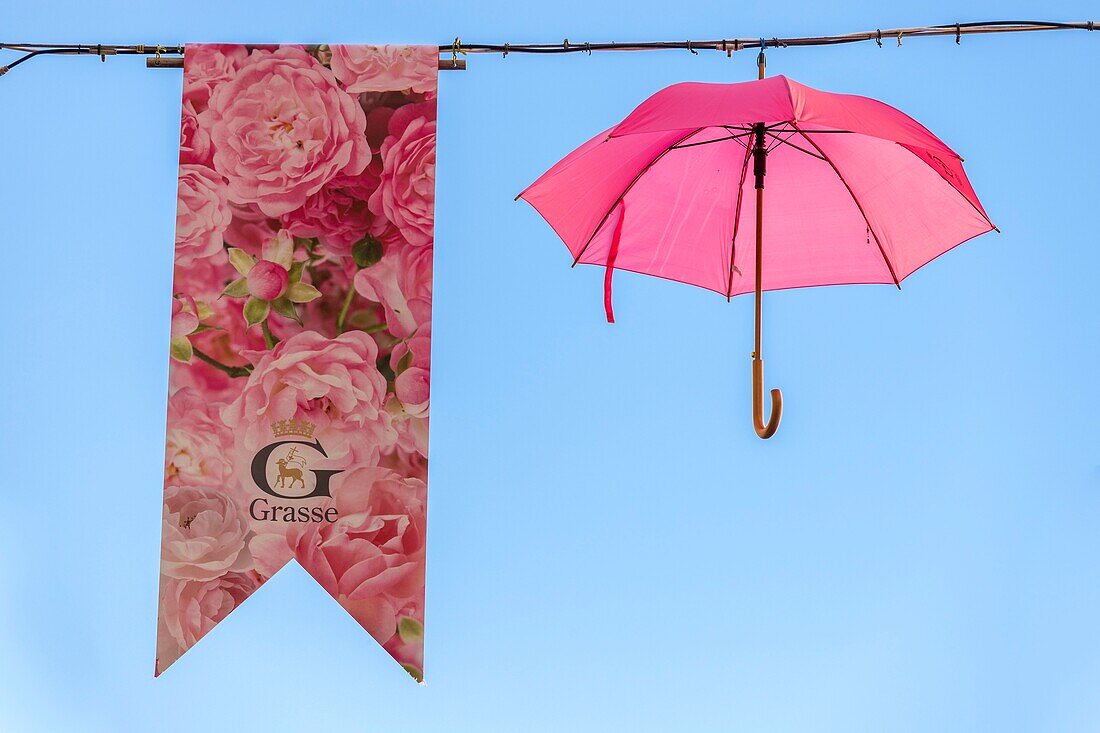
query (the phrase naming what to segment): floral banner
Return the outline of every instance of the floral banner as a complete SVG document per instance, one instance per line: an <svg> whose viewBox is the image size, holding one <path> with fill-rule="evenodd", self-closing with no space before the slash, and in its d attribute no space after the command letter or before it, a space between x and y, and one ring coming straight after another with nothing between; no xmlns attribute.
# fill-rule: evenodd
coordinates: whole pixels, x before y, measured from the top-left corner
<svg viewBox="0 0 1100 733"><path fill-rule="evenodd" d="M165 670L290 560L295 558L416 680L422 680L437 70L435 47L187 45L185 59L171 337L156 675Z"/></svg>

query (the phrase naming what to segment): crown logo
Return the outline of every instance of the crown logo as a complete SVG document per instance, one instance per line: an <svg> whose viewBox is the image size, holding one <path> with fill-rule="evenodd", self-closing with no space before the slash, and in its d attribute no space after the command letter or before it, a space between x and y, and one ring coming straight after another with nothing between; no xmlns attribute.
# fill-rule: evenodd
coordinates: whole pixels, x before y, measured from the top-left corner
<svg viewBox="0 0 1100 733"><path fill-rule="evenodd" d="M275 437L279 437L291 435L301 436L312 439L315 428L314 424L305 420L288 419L277 421L271 424L271 429Z"/></svg>

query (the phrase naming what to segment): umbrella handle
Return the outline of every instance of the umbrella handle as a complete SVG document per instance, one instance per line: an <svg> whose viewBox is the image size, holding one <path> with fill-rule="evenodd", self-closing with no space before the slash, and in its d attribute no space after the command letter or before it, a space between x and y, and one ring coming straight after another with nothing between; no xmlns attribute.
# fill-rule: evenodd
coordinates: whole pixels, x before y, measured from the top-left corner
<svg viewBox="0 0 1100 733"><path fill-rule="evenodd" d="M764 423L763 412L763 361L754 353L752 365L753 391L753 420L755 429L758 436L763 439L771 438L776 432L779 426L782 414L782 394L780 389L771 389L772 410L768 420Z"/></svg>

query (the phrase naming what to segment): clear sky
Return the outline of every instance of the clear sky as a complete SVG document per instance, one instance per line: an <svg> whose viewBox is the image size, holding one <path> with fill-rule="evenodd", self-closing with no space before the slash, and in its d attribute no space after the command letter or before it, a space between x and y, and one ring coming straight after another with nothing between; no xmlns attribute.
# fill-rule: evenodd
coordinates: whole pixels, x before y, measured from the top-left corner
<svg viewBox="0 0 1100 733"><path fill-rule="evenodd" d="M758 441L749 423L752 302L626 273L615 277L617 325L603 322L600 269L569 267L569 254L534 211L511 198L551 164L661 87L681 80L740 81L754 76L753 54L663 53L557 57L471 56L469 71L441 74L438 177L426 679L420 688L298 566L289 566L157 681L153 676L169 306L181 71L147 70L139 59L43 59L0 78L0 219L5 247L0 326L0 477L0 727L5 731L620 731L873 732L1096 731L1100 726L1100 477L1097 196L1100 35L1074 32L863 45L771 51L768 69L823 89L876 96L917 117L965 157L972 182L1001 233L975 239L894 287L845 287L778 293L767 297L767 384L784 389L784 425L772 441ZM1086 20L1096 3L926 3L904 10L879 2L491 2L7 2L3 6L3 40L74 42L384 42L649 40L842 32L897 25L1019 18Z"/></svg>

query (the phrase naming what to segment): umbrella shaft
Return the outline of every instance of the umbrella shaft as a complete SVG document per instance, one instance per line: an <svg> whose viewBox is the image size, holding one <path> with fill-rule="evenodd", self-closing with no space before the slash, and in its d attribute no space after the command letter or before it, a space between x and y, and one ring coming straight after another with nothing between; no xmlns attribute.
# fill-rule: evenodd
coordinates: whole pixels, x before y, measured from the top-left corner
<svg viewBox="0 0 1100 733"><path fill-rule="evenodd" d="M755 320L754 343L754 359L758 360L762 359L762 331L761 327L762 319L762 250L763 228L763 186L756 188L756 236L755 259Z"/></svg>
<svg viewBox="0 0 1100 733"><path fill-rule="evenodd" d="M755 276L755 328L754 359L762 359L761 332L762 308L762 264L764 181L766 173L766 156L765 123L758 123L753 126L755 139L752 153L754 166L753 170L755 181L756 207Z"/></svg>

